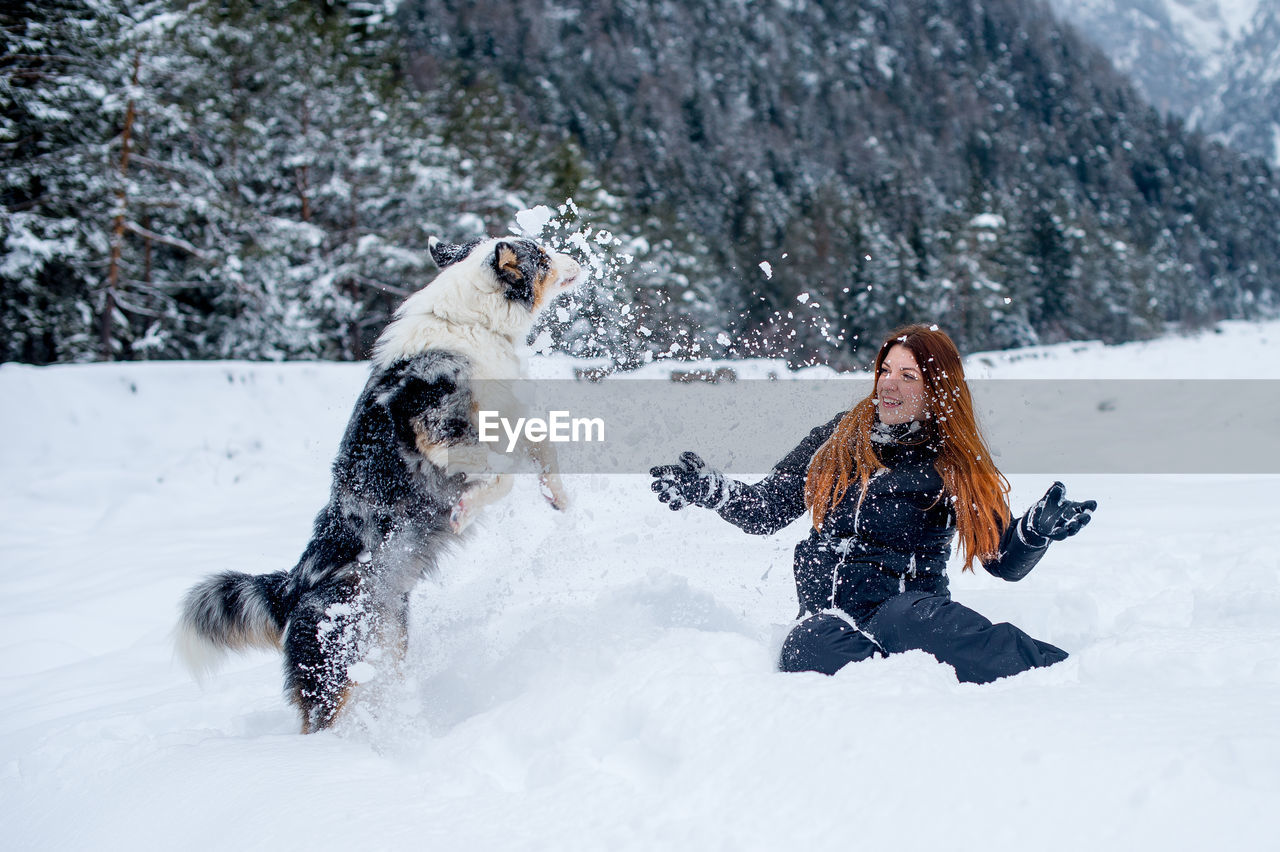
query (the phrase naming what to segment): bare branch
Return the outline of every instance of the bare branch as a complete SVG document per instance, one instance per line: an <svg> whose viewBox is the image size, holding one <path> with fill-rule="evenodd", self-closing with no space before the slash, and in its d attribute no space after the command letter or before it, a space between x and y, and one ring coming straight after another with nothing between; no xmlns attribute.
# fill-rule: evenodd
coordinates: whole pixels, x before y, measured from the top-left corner
<svg viewBox="0 0 1280 852"><path fill-rule="evenodd" d="M188 242L179 238L165 236L145 228L132 221L125 221L124 226L127 231L141 237L182 250L202 260L207 260L206 256L198 249Z"/></svg>
<svg viewBox="0 0 1280 852"><path fill-rule="evenodd" d="M363 286L392 294L404 298L409 297L414 292L402 288L362 276L358 275L353 275L352 280Z"/></svg>

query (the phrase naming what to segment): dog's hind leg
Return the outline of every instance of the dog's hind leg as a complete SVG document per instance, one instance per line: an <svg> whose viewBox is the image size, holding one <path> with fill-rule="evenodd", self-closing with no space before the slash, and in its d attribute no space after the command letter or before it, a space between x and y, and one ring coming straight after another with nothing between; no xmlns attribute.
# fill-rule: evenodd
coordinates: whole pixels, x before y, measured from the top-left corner
<svg viewBox="0 0 1280 852"><path fill-rule="evenodd" d="M330 697L322 704L299 704L303 715L300 733L306 735L325 729L333 724L341 712L345 709L351 694L351 686L348 685Z"/></svg>
<svg viewBox="0 0 1280 852"><path fill-rule="evenodd" d="M357 578L350 577L322 585L304 594L296 606L285 637L285 657L286 689L290 700L298 709L302 718L302 733L311 733L331 726L347 703L354 685L353 668L366 654L378 631L377 614L370 606Z"/></svg>

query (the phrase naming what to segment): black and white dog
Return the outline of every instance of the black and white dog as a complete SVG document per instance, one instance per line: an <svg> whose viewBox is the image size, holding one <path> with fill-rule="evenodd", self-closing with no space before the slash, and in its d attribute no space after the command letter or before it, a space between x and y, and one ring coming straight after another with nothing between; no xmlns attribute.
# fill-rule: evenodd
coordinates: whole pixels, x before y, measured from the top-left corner
<svg viewBox="0 0 1280 852"><path fill-rule="evenodd" d="M581 269L573 259L522 239L492 239L461 245L431 244L431 254L442 271L429 285L406 300L376 343L370 377L355 406L333 467L330 500L316 518L312 537L293 571L254 575L228 571L205 579L186 594L176 636L179 655L198 678L214 668L227 650L261 647L283 648L286 692L301 714L304 734L330 726L342 709L353 686L397 661L406 644L408 594L483 507L510 490L510 476L494 473L478 440L475 413L478 408L500 408L507 400L486 399L523 373L516 346L555 294L575 284ZM539 463L544 493L555 508L565 509L565 495L545 445L527 444L525 450Z"/></svg>

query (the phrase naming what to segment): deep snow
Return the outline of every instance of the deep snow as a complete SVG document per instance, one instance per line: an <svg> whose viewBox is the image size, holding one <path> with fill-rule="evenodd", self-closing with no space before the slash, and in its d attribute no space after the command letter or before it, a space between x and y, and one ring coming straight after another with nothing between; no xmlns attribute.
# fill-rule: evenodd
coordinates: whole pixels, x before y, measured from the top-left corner
<svg viewBox="0 0 1280 852"><path fill-rule="evenodd" d="M1078 537L1057 545L1022 583L952 571L955 598L1073 652L1066 663L985 686L964 685L922 652L858 664L832 677L776 674L773 656L795 608L789 554L803 521L770 538L749 537L697 508L674 514L655 501L644 476L570 476L571 511L555 514L525 479L415 596L407 682L371 686L339 729L304 738L282 697L278 658L264 652L234 659L202 689L174 663L169 638L181 594L196 579L214 570L273 571L294 564L328 488L328 465L366 370L364 365L199 363L0 368L0 539L5 593L0 603L0 815L6 849L130 848L763 849L1277 849L1280 840L1280 523L1275 506L1280 476L1065 475L1070 496L1100 501L1094 522ZM971 377L1280 378L1280 323L1123 346L1073 344L968 358ZM1015 511L1038 497L1052 477L1013 476ZM537 360L541 376L567 375L563 360Z"/></svg>

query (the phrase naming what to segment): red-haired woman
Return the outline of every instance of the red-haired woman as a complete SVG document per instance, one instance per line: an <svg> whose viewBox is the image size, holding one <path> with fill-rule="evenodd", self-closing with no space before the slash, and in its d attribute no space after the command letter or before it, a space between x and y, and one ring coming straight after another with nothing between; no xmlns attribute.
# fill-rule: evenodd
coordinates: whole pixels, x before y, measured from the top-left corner
<svg viewBox="0 0 1280 852"><path fill-rule="evenodd" d="M683 453L679 464L653 468L653 489L673 511L691 503L712 509L749 533L772 534L809 510L813 519L812 531L795 549L794 571L802 618L785 640L779 666L785 671L818 671L831 674L850 662L917 648L952 666L960 681L981 683L1066 659L1065 651L1035 639L1009 623L996 624L950 599L946 567L953 538L958 537L966 571L977 559L989 573L1007 580L1020 580L1036 565L1050 541L1066 539L1088 523L1096 501L1067 502L1063 485L1057 482L1023 517L1012 519L1007 497L1010 487L993 463L978 429L959 354L949 336L933 327L912 325L891 333L877 352L873 393L849 411L816 428L759 483L747 486L707 467L695 453Z"/></svg>

